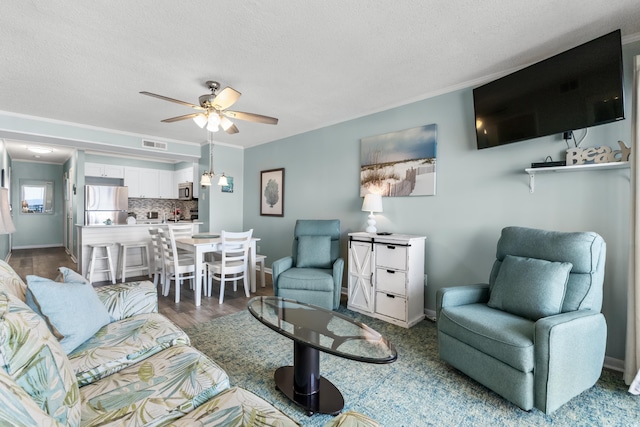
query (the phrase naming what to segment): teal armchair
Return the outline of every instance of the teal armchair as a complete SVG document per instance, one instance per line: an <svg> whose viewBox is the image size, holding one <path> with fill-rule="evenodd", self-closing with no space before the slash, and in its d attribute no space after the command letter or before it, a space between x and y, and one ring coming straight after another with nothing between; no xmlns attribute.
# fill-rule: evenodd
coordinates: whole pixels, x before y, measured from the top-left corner
<svg viewBox="0 0 640 427"><path fill-rule="evenodd" d="M575 396L594 385L600 376L604 360L607 331L605 318L601 313L606 247L603 238L594 232L556 232L517 227L504 228L497 246L497 255L487 284L438 289L436 305L439 353L441 359L526 411L534 407L550 414Z"/></svg>
<svg viewBox="0 0 640 427"><path fill-rule="evenodd" d="M292 255L278 260L272 263L272 277L275 295L284 298L288 298L333 310L339 308L344 266L344 261L340 256L340 220L297 220L294 232L294 239L292 247Z"/></svg>

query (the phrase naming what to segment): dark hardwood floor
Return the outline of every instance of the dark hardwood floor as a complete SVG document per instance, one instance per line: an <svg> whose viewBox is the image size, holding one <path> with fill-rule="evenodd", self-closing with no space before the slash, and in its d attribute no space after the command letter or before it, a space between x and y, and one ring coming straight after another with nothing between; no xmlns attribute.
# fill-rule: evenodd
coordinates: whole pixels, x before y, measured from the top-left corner
<svg viewBox="0 0 640 427"><path fill-rule="evenodd" d="M174 302L174 285L166 298L161 293L160 287L158 287L158 300L159 312L167 317L183 329L211 319L235 313L246 309L249 298L245 297L241 284L235 293L232 285L227 285L223 304L218 304L219 294L219 283L213 281L212 297L202 297L201 305L196 307L194 303L194 295L187 285L183 285L181 292L181 300L178 304ZM63 248L48 248L13 250L9 262L11 266L26 283L26 275L32 275L53 279L58 276L58 267L62 266L77 270L77 266ZM270 274L266 274L266 287L261 287L258 273L257 293L251 293L251 297L259 295L273 295L272 283ZM126 281L143 280L150 280L146 277L130 277ZM109 282L94 283L94 286L101 286Z"/></svg>

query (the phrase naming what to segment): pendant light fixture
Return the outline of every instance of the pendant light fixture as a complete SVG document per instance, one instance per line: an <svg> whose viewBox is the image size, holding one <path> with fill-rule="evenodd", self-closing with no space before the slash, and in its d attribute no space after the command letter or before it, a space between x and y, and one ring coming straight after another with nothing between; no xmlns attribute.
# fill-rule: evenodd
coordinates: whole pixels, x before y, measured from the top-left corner
<svg viewBox="0 0 640 427"><path fill-rule="evenodd" d="M212 186L212 181L215 177L215 173L213 167L213 139L211 131L207 130L209 149L209 170L205 171L202 175L200 181L200 186ZM228 186L228 181L224 173L223 173L219 180L217 184L220 186ZM216 131L218 125L216 123Z"/></svg>

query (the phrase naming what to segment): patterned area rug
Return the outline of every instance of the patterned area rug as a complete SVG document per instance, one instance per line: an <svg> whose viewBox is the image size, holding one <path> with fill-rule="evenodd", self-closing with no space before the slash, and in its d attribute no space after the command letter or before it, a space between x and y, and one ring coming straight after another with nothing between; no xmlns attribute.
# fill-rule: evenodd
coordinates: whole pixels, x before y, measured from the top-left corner
<svg viewBox="0 0 640 427"><path fill-rule="evenodd" d="M538 410L524 411L447 365L438 358L435 323L426 320L407 330L348 310L341 306L340 312L370 326L388 338L398 350L398 361L384 366L357 362L321 353L320 373L340 389L345 399L345 410L353 410L366 414L386 426L545 426L627 426L640 424L640 398L631 395L619 375L605 371L596 385L575 398L552 414L546 415ZM262 397L304 426L320 426L333 417L319 414L308 417L275 388L273 374L277 367L293 364L293 342L259 323L247 310L207 322L186 330L194 346L215 360L229 375L231 384L243 387Z"/></svg>

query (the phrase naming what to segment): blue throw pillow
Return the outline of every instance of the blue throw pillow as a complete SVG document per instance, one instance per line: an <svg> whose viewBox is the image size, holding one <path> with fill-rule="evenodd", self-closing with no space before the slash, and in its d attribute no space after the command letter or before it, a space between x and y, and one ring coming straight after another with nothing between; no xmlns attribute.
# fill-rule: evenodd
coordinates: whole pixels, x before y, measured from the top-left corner
<svg viewBox="0 0 640 427"><path fill-rule="evenodd" d="M491 291L488 306L536 321L541 318L560 313L564 300L568 278L573 265L568 262L552 262L544 260L506 255L501 265L493 287Z"/></svg>
<svg viewBox="0 0 640 427"><path fill-rule="evenodd" d="M331 237L327 235L315 236L317 235L304 235L298 237L298 242L296 262L296 267L303 268L331 268Z"/></svg>
<svg viewBox="0 0 640 427"><path fill-rule="evenodd" d="M63 337L60 342L64 350L68 354L92 336L103 326L111 322L111 318L106 308L102 303L91 285L86 283L62 283L32 275L27 275L27 286L33 297L32 303L36 303L41 312Z"/></svg>
<svg viewBox="0 0 640 427"><path fill-rule="evenodd" d="M59 267L58 269L62 276L62 282L69 283L90 283L85 277L71 269L66 267Z"/></svg>

